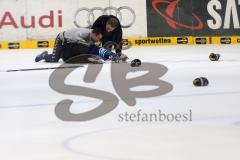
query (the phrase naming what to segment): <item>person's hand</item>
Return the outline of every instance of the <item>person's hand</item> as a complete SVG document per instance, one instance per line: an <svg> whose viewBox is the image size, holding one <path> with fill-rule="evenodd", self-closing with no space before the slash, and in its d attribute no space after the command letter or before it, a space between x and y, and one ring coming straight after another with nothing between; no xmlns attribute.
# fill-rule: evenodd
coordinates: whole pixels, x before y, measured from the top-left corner
<svg viewBox="0 0 240 160"><path fill-rule="evenodd" d="M99 47L103 46L101 45L103 44L99 41L97 42L94 43L94 44Z"/></svg>

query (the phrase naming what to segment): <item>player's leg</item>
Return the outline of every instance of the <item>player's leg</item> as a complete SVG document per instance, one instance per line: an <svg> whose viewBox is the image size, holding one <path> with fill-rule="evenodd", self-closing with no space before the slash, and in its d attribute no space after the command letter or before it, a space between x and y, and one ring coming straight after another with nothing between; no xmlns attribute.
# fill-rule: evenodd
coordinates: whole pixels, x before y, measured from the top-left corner
<svg viewBox="0 0 240 160"><path fill-rule="evenodd" d="M49 54L45 55L44 59L45 59L46 62L58 62L60 58L62 58L64 47L63 42L59 35L56 37L56 38L54 46L52 53L53 54Z"/></svg>
<svg viewBox="0 0 240 160"><path fill-rule="evenodd" d="M64 47L63 45L63 41L60 39L59 34L56 38L52 54L48 54L48 53L49 52L45 51L40 54L36 56L35 61L36 62L40 62L38 61L45 60L47 62L53 62L51 63L58 62L61 57L62 57Z"/></svg>
<svg viewBox="0 0 240 160"><path fill-rule="evenodd" d="M44 60L44 58L48 53L49 52L46 51L42 52L42 53L37 55L35 58L35 62L40 62L38 61Z"/></svg>
<svg viewBox="0 0 240 160"><path fill-rule="evenodd" d="M62 58L64 62L69 63L83 63L85 62L86 64L86 60L85 60L88 55L88 58L90 54L89 51L89 46L85 44L77 43L68 43L64 45L64 48L63 53L64 51Z"/></svg>
<svg viewBox="0 0 240 160"><path fill-rule="evenodd" d="M90 46L85 44L77 43L69 43L65 45L64 53L62 59L67 63L90 63L88 62L95 63L102 63L105 61L99 55L99 49L103 52L100 48L94 45L90 45ZM93 49L93 46L97 48ZM103 55L103 54L104 53L100 54ZM105 57L106 59L106 54Z"/></svg>

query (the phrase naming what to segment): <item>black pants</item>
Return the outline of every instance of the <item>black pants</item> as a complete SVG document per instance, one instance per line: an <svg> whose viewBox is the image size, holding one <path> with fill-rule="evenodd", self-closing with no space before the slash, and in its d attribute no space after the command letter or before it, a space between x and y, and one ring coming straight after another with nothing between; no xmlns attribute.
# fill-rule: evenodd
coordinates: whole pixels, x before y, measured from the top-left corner
<svg viewBox="0 0 240 160"><path fill-rule="evenodd" d="M46 62L50 62L55 63L53 62L58 62L61 57L65 63L66 62L70 59L79 55L86 55L90 54L89 51L89 46L83 45L84 44L71 43L67 43L65 40L63 45L63 41L59 38L59 34L56 38L53 51L52 54L48 54L44 57Z"/></svg>

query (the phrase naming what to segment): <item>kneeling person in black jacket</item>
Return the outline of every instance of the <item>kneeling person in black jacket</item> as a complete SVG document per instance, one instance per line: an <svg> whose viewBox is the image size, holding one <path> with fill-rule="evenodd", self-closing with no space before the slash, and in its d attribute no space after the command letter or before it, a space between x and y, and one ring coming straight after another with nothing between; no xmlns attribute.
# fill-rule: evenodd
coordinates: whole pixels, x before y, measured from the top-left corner
<svg viewBox="0 0 240 160"><path fill-rule="evenodd" d="M120 22L116 16L110 15L102 15L95 21L92 27L92 29L99 28L101 29L103 37L102 40L103 47L107 42L111 41L117 44L116 53L121 54L122 46L122 28Z"/></svg>

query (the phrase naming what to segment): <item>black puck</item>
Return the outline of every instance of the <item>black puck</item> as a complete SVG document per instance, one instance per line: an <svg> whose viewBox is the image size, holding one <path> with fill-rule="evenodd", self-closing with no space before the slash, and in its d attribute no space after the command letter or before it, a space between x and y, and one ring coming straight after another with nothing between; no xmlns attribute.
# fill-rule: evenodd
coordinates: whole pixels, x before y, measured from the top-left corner
<svg viewBox="0 0 240 160"><path fill-rule="evenodd" d="M207 78L205 77L199 77L201 78L197 78L193 81L193 85L197 87L204 86L208 86L209 84L209 82Z"/></svg>
<svg viewBox="0 0 240 160"><path fill-rule="evenodd" d="M211 53L209 56L209 59L212 61L218 61L220 58L220 54Z"/></svg>
<svg viewBox="0 0 240 160"><path fill-rule="evenodd" d="M141 60L139 59L135 59L131 61L131 67L137 67L141 66Z"/></svg>

